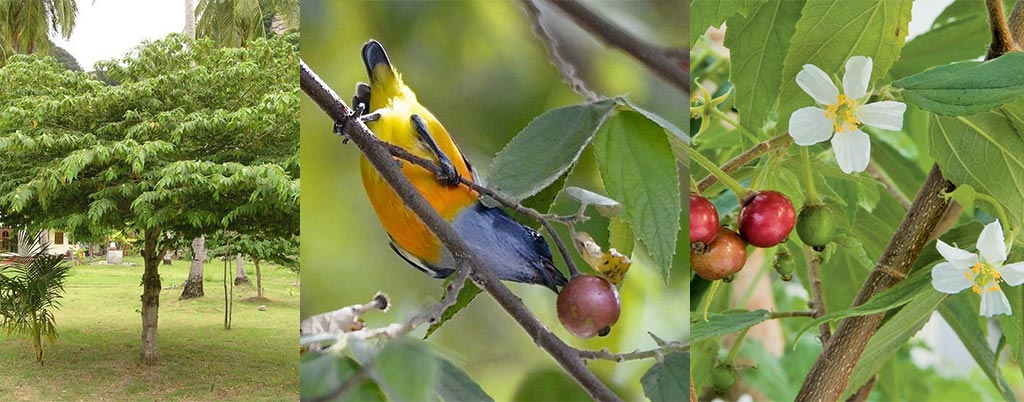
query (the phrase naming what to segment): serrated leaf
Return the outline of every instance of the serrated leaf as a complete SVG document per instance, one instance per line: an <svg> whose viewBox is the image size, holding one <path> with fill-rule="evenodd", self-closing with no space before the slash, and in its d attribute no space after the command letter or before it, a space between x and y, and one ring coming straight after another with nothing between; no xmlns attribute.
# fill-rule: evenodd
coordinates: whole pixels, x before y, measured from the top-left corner
<svg viewBox="0 0 1024 402"><path fill-rule="evenodd" d="M438 357L439 365L439 369L437 381L435 385L435 390L442 401L447 402L485 402L493 400L468 374L444 358Z"/></svg>
<svg viewBox="0 0 1024 402"><path fill-rule="evenodd" d="M635 236L628 222L620 216L614 216L609 219L609 239L610 247L615 249L626 256L631 256L635 243Z"/></svg>
<svg viewBox="0 0 1024 402"><path fill-rule="evenodd" d="M800 0L764 2L758 5L745 17L739 17L731 19L724 41L725 46L730 49L731 61L730 81L736 86L735 107L741 113L740 124L755 133L759 133L777 103L778 90L781 83L783 65L783 61L789 49L791 39L804 2Z"/></svg>
<svg viewBox="0 0 1024 402"><path fill-rule="evenodd" d="M434 385L439 375L439 362L436 356L428 349L424 343L407 339L400 339L389 343L374 357L369 374L380 386L392 401L421 401L428 400L432 394Z"/></svg>
<svg viewBox="0 0 1024 402"><path fill-rule="evenodd" d="M745 15L756 5L765 0L690 0L690 48L692 48L699 37L704 34L707 29L711 27L719 27L728 18L736 14Z"/></svg>
<svg viewBox="0 0 1024 402"><path fill-rule="evenodd" d="M892 82L892 86L900 90L906 102L917 106L924 110L944 116L964 116L989 111L1024 96L1024 52L1011 52L990 61L966 61L938 67Z"/></svg>
<svg viewBox="0 0 1024 402"><path fill-rule="evenodd" d="M874 2L865 2L842 0L808 0L804 6L784 62L782 79L779 91L778 127L780 132L788 131L789 117L797 108L813 105L813 100L796 84L796 76L805 64L812 64L822 69L826 74L842 76L848 58L859 55L873 58L873 68L870 83L886 75L889 69L898 58L906 36L911 13L911 0L894 0Z"/></svg>
<svg viewBox="0 0 1024 402"><path fill-rule="evenodd" d="M439 320L428 328L424 336L424 340L429 337L444 324L453 317L460 311L469 305L481 291L470 279L466 279L465 283L457 296L456 302L445 310ZM450 280L446 280L441 288L446 289ZM454 276L449 277L454 279Z"/></svg>
<svg viewBox="0 0 1024 402"><path fill-rule="evenodd" d="M1019 117L1015 108L1024 105L1024 101L1017 101L1000 109L975 115L954 117L932 116L930 125L931 153L941 169L944 177L957 185L969 184L979 192L989 195L1000 201L1011 219L1018 225L1024 221L1024 127L1018 121Z"/></svg>
<svg viewBox="0 0 1024 402"><path fill-rule="evenodd" d="M681 206L678 171L667 140L661 127L641 114L623 109L611 117L601 126L595 139L594 148L603 181L608 194L623 205L625 211L623 215L645 246L647 251L662 270L665 278L669 275L680 225L679 218Z"/></svg>
<svg viewBox="0 0 1024 402"><path fill-rule="evenodd" d="M706 339L710 339L745 329L764 321L768 320L771 316L771 312L761 309L756 311L738 310L732 310L721 313L708 313L706 322L700 314L694 314L691 320L691 343Z"/></svg>
<svg viewBox="0 0 1024 402"><path fill-rule="evenodd" d="M574 105L551 110L533 120L497 154L487 171L489 176L486 181L489 187L502 193L517 202L539 192L553 183L575 163L582 151L592 140L598 128L615 105L616 101L609 99Z"/></svg>
<svg viewBox="0 0 1024 402"><path fill-rule="evenodd" d="M645 394L652 402L685 401L689 400L690 368L690 354L686 352L678 352L665 355L664 360L651 367L641 378L641 382Z"/></svg>
<svg viewBox="0 0 1024 402"><path fill-rule="evenodd" d="M957 61L974 59L985 54L990 36L985 8L972 1L959 1L949 6L936 20L936 24L928 31L908 41L902 50L899 61L894 64L891 70L892 77L898 79L923 71L929 68Z"/></svg>
<svg viewBox="0 0 1024 402"><path fill-rule="evenodd" d="M303 400L319 399L337 393L343 385L359 372L360 366L354 361L346 357L333 353L309 353L302 356L300 374L300 393ZM378 386L371 379L365 379L349 390L343 399L331 399L341 401L384 401L385 397Z"/></svg>

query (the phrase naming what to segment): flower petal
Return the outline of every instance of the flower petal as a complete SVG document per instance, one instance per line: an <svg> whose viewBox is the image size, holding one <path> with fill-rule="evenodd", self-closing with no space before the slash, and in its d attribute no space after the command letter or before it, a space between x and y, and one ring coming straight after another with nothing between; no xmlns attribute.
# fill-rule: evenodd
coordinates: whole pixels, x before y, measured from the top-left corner
<svg viewBox="0 0 1024 402"><path fill-rule="evenodd" d="M978 258L976 254L951 246L940 239L937 240L936 248L942 257L948 262L959 268L964 269L972 267L978 260Z"/></svg>
<svg viewBox="0 0 1024 402"><path fill-rule="evenodd" d="M997 220L985 226L981 233L977 242L977 248L983 259L990 264L1000 264L1006 260L1007 254L1003 231L1000 222Z"/></svg>
<svg viewBox="0 0 1024 402"><path fill-rule="evenodd" d="M983 292L981 297L980 316L990 317L999 314L1012 315L1012 311L1008 300L1004 293L999 289L991 291Z"/></svg>
<svg viewBox="0 0 1024 402"><path fill-rule="evenodd" d="M837 103L839 92L832 80L825 72L816 66L811 64L805 64L802 69L797 75L796 79L799 86L819 104L829 105Z"/></svg>
<svg viewBox="0 0 1024 402"><path fill-rule="evenodd" d="M843 79L843 89L845 94L850 98L855 99L859 99L864 97L870 81L870 77L872 69L872 59L864 56L853 56L846 61L846 69Z"/></svg>
<svg viewBox="0 0 1024 402"><path fill-rule="evenodd" d="M870 158L870 140L867 134L858 129L852 131L836 133L833 137L831 141L836 158L840 168L845 173L860 172L865 170Z"/></svg>
<svg viewBox="0 0 1024 402"><path fill-rule="evenodd" d="M1000 268L999 271L1002 277L1009 286L1017 286L1024 283L1024 262L1018 262L1012 264L1006 265Z"/></svg>
<svg viewBox="0 0 1024 402"><path fill-rule="evenodd" d="M812 145L829 139L835 130L832 121L825 116L825 110L817 107L805 107L796 111L791 115L789 127L791 136L797 145L806 146Z"/></svg>
<svg viewBox="0 0 1024 402"><path fill-rule="evenodd" d="M947 262L943 262L935 266L932 271L932 285L937 291L951 294L955 294L971 286L974 282L968 275L967 270L955 266Z"/></svg>
<svg viewBox="0 0 1024 402"><path fill-rule="evenodd" d="M903 118L907 105L901 102L889 101L882 101L860 106L856 112L855 115L859 121L867 125L888 130L902 130Z"/></svg>

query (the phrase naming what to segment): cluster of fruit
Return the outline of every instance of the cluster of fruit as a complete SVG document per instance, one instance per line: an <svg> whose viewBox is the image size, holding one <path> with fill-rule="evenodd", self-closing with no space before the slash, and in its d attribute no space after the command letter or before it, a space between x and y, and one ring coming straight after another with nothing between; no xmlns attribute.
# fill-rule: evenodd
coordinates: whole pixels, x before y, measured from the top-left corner
<svg viewBox="0 0 1024 402"><path fill-rule="evenodd" d="M692 267L698 275L707 280L727 279L741 270L746 262L746 244L765 249L784 242L795 226L801 241L820 252L835 234L835 220L831 209L824 205L816 204L804 206L799 215L799 222L792 203L787 196L777 191L766 190L749 193L742 199L738 222L739 233L721 225L717 209L709 200L697 194L690 194L690 261Z"/></svg>

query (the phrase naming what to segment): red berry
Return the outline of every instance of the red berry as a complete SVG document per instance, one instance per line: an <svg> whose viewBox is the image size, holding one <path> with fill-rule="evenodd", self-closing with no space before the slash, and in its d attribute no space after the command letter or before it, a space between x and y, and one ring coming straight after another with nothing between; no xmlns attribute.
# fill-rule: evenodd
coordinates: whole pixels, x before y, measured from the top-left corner
<svg viewBox="0 0 1024 402"><path fill-rule="evenodd" d="M589 275L583 275L572 278L560 292L557 299L557 309L559 320L568 331L580 338L589 338L607 332L618 320L621 308L618 291L612 284L603 278Z"/></svg>
<svg viewBox="0 0 1024 402"><path fill-rule="evenodd" d="M717 210L713 204L705 198L697 194L691 193L689 197L689 212L690 216L689 227L690 244L701 244L706 245L711 243L715 238L718 232L719 222L719 218Z"/></svg>
<svg viewBox="0 0 1024 402"><path fill-rule="evenodd" d="M796 216L795 210L791 202L784 194L771 190L758 192L746 198L739 216L739 227L740 235L751 245L764 248L775 246L785 240L794 227Z"/></svg>
<svg viewBox="0 0 1024 402"><path fill-rule="evenodd" d="M742 269L746 261L746 245L741 237L731 230L721 226L714 241L709 244L706 251L702 252L691 249L690 256L691 266L698 275L707 280L718 280L734 274Z"/></svg>

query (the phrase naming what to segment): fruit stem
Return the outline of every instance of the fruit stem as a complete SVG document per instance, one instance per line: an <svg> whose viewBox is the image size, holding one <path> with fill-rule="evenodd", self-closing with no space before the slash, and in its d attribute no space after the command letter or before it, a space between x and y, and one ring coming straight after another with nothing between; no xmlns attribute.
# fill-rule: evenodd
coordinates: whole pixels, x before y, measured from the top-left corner
<svg viewBox="0 0 1024 402"><path fill-rule="evenodd" d="M719 286L720 286L721 280L714 280L711 287L706 296L703 311L703 320L708 321L707 315L710 307L711 302Z"/></svg>
<svg viewBox="0 0 1024 402"><path fill-rule="evenodd" d="M718 118L735 127L741 131L752 143L756 144L760 142L756 135L748 129L741 125L735 120L731 118L731 117L714 106L710 106L711 114Z"/></svg>
<svg viewBox="0 0 1024 402"><path fill-rule="evenodd" d="M690 154L691 160L695 161L699 164L726 186L735 193L740 200L746 195L747 191L742 185L722 170L715 164L704 156L695 150L691 150Z"/></svg>
<svg viewBox="0 0 1024 402"><path fill-rule="evenodd" d="M807 189L806 194L807 204L812 205L820 205L821 201L817 193L813 177L813 173L810 162L810 155L808 147L800 147L805 173L805 178L807 182Z"/></svg>
<svg viewBox="0 0 1024 402"><path fill-rule="evenodd" d="M699 194L699 187L693 176L694 175L689 175L690 185L689 191L692 193L700 195Z"/></svg>
<svg viewBox="0 0 1024 402"><path fill-rule="evenodd" d="M724 362L726 364L732 364L747 333L751 327L747 327L740 332L737 337L733 343L727 356Z"/></svg>

